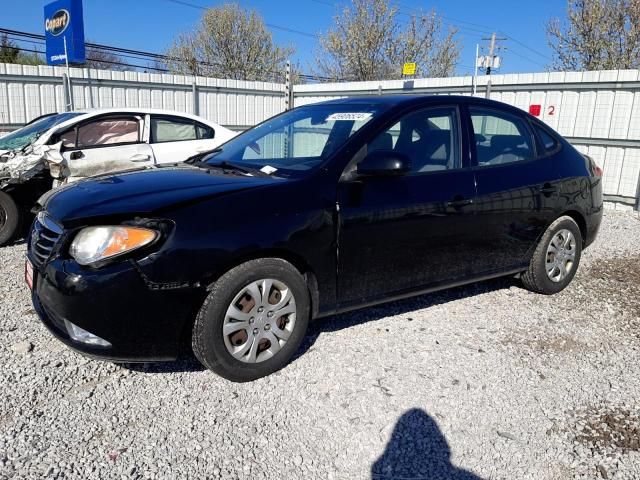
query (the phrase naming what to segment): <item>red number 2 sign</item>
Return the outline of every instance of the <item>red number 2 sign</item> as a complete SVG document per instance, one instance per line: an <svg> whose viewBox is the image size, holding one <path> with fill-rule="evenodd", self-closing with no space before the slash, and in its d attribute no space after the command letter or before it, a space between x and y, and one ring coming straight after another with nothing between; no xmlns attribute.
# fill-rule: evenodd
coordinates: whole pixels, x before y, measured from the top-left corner
<svg viewBox="0 0 640 480"><path fill-rule="evenodd" d="M553 116L555 112L555 106L551 105L549 106L548 107L548 116Z"/></svg>

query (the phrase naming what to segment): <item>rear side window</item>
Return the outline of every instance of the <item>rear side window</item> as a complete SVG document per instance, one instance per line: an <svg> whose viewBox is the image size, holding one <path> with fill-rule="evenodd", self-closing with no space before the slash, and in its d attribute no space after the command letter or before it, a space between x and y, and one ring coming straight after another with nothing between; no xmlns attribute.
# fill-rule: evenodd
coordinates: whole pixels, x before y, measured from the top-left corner
<svg viewBox="0 0 640 480"><path fill-rule="evenodd" d="M557 140L549 133L541 127L535 125L534 128L538 136L542 146L545 152L548 153L555 151L559 145Z"/></svg>
<svg viewBox="0 0 640 480"><path fill-rule="evenodd" d="M208 126L198 123L196 123L197 134L197 138L200 139L212 139L215 137L215 133L214 129Z"/></svg>
<svg viewBox="0 0 640 480"><path fill-rule="evenodd" d="M494 110L479 108L471 108L470 110L475 139L478 166L488 166L511 163L533 159L535 154L533 139L524 119L511 114Z"/></svg>
<svg viewBox="0 0 640 480"><path fill-rule="evenodd" d="M77 139L74 143L74 135L71 131L63 134L61 138L67 147L75 145L80 148L118 144L139 143L140 122L134 118L111 118L109 119L99 119L83 125L77 129Z"/></svg>
<svg viewBox="0 0 640 480"><path fill-rule="evenodd" d="M196 126L193 120L183 119L176 117L151 117L151 143L175 142L197 140Z"/></svg>

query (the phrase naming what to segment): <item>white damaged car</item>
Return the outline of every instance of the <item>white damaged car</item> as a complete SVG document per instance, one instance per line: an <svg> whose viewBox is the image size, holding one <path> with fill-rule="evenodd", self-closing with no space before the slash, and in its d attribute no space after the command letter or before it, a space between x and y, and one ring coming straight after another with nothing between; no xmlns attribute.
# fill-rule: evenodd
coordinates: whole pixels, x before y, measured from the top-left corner
<svg viewBox="0 0 640 480"><path fill-rule="evenodd" d="M42 194L54 187L79 179L102 174L154 166L159 164L178 163L217 148L235 135L233 131L193 115L165 110L126 108L67 112L39 117L23 127L0 138L0 247L16 238L36 201Z"/></svg>

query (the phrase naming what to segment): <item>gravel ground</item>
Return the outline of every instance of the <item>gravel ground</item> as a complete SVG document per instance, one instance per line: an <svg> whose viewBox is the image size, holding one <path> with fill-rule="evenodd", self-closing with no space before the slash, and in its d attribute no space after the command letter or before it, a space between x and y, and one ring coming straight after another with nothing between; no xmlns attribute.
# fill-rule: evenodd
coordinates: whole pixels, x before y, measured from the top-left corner
<svg viewBox="0 0 640 480"><path fill-rule="evenodd" d="M34 315L22 277L24 244L0 249L0 363L3 369L0 378L0 478L257 478L354 479L358 478L493 479L640 478L640 349L640 220L636 215L607 212L598 240L584 255L580 271L569 289L550 298L526 292L516 280L502 279L338 316L313 325L301 354L282 372L249 384L232 384L200 368L194 360L129 368L90 360L68 350L49 335Z"/></svg>

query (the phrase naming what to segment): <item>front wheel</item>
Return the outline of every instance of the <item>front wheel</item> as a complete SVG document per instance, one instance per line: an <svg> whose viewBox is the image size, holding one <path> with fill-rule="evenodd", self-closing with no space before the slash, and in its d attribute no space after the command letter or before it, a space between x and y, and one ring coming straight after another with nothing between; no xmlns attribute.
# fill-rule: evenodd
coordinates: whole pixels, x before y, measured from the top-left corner
<svg viewBox="0 0 640 480"><path fill-rule="evenodd" d="M548 228L538 244L530 262L528 270L522 275L521 280L526 288L537 293L554 294L564 289L572 280L575 275L580 262L583 242L580 230L575 221L570 216L562 216L553 222Z"/></svg>
<svg viewBox="0 0 640 480"><path fill-rule="evenodd" d="M20 229L21 221L22 220L20 210L14 201L9 195L2 191L0 191L0 246L6 245L15 239Z"/></svg>
<svg viewBox="0 0 640 480"><path fill-rule="evenodd" d="M216 281L196 318L192 334L193 352L203 365L227 379L239 382L250 381L270 374L284 367L302 343L309 322L310 302L308 290L303 276L290 264L282 259L269 258L250 261L232 269Z"/></svg>

